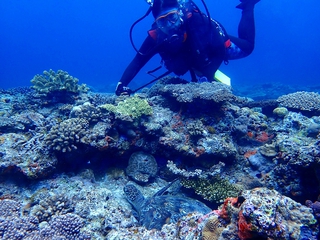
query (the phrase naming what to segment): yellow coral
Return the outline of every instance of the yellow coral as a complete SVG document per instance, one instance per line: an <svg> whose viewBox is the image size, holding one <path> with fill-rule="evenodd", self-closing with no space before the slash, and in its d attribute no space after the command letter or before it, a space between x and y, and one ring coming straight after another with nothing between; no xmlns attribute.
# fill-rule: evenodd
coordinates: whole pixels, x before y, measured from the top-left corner
<svg viewBox="0 0 320 240"><path fill-rule="evenodd" d="M104 109L111 112L122 115L132 117L130 118L134 119L138 118L144 115L151 115L153 112L153 110L146 100L141 98L137 96L127 98L123 101L119 102L117 106L115 106L111 104L105 104L100 106L100 108Z"/></svg>
<svg viewBox="0 0 320 240"><path fill-rule="evenodd" d="M221 234L224 229L224 227L219 220L218 217L218 216L213 215L215 216L210 217L205 224L203 229L202 232L202 239L205 240L215 240L219 238Z"/></svg>

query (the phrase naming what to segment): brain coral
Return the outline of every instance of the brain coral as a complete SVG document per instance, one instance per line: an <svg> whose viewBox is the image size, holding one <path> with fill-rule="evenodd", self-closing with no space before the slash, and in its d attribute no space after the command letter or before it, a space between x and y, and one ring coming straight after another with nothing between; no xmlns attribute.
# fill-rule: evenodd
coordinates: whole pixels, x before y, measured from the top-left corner
<svg viewBox="0 0 320 240"><path fill-rule="evenodd" d="M320 96L319 94L314 92L309 92L301 91L299 92L293 93L281 96L277 100L280 104L281 106L297 110L306 111L315 111L319 112L320 110Z"/></svg>
<svg viewBox="0 0 320 240"><path fill-rule="evenodd" d="M141 152L135 152L130 157L128 166L126 170L126 173L136 181L141 183L145 183L148 182L150 177L155 177L155 176L157 172L157 163L154 157L151 155L147 153Z"/></svg>

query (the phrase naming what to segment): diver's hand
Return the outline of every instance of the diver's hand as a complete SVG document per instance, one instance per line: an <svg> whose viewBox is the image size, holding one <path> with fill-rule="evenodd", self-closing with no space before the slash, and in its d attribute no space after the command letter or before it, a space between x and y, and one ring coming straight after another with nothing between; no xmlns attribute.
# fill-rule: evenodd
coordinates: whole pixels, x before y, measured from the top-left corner
<svg viewBox="0 0 320 240"><path fill-rule="evenodd" d="M128 95L132 94L133 91L128 87L123 85L122 82L118 82L115 93L116 93L117 96L124 95Z"/></svg>

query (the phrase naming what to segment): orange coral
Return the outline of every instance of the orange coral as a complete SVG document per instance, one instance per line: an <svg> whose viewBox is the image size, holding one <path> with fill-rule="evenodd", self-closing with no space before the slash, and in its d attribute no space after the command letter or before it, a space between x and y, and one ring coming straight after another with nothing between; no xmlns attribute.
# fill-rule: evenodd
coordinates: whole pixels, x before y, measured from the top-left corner
<svg viewBox="0 0 320 240"><path fill-rule="evenodd" d="M256 154L257 152L256 148L255 150L248 150L244 155L245 158L247 159Z"/></svg>
<svg viewBox="0 0 320 240"><path fill-rule="evenodd" d="M249 131L248 133L247 131L247 135L249 138L253 138L254 136L253 132Z"/></svg>
<svg viewBox="0 0 320 240"><path fill-rule="evenodd" d="M241 240L244 240L249 239L253 237L251 232L252 226L249 222L248 224L247 222L242 212L242 211L239 212L238 227L238 235Z"/></svg>
<svg viewBox="0 0 320 240"><path fill-rule="evenodd" d="M229 205L233 206L237 206L238 204L238 198L236 198L230 197L226 199L223 204L222 208L219 210L215 210L214 212L220 217L226 220L229 220L230 218L228 213L228 209Z"/></svg>
<svg viewBox="0 0 320 240"><path fill-rule="evenodd" d="M263 131L255 138L257 141L258 141L263 143L268 141L269 139L273 138L273 134L269 135L267 132Z"/></svg>
<svg viewBox="0 0 320 240"><path fill-rule="evenodd" d="M106 144L98 149L101 151L102 151L106 150L109 146L109 142L114 141L115 141L115 139L109 136L106 136L104 139L105 143Z"/></svg>

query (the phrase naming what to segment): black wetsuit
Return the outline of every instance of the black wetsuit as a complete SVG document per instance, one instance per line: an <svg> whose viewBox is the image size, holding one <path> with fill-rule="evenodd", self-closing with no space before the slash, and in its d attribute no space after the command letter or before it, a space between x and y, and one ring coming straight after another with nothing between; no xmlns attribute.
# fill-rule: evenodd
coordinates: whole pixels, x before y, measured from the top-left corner
<svg viewBox="0 0 320 240"><path fill-rule="evenodd" d="M137 54L124 72L120 81L126 87L145 64L157 53L161 56L167 69L178 75L182 75L189 71L197 73L197 75L206 77L212 81L214 74L224 60L236 59L249 55L252 51L254 47L254 40L255 36L253 12L253 7L248 9L243 9L242 17L239 26L238 38L232 36L228 36L222 25L212 19L210 22L207 16L193 8L184 12L183 24L177 35L171 39L154 25L139 50L141 54Z"/></svg>

